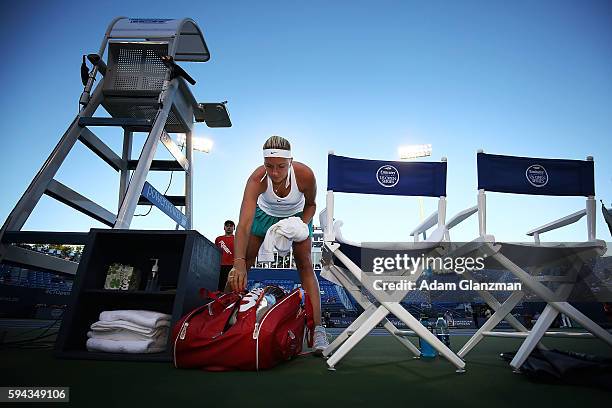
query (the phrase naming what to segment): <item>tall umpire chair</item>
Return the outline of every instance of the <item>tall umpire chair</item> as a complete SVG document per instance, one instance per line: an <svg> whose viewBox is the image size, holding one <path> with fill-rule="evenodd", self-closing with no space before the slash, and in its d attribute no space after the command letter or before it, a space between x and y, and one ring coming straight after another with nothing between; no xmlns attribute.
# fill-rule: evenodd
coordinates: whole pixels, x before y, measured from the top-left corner
<svg viewBox="0 0 612 408"><path fill-rule="evenodd" d="M86 234L76 233L21 230L42 196L47 195L112 228L129 229L137 205L154 204L186 230L192 228L192 192L193 188L192 135L195 122L206 122L209 127L231 127L225 103L198 103L187 84L195 85L195 81L175 61L207 62L211 57L199 26L192 19L138 19L117 17L108 25L98 53L86 56L93 68L88 68L84 55L80 73L84 88L79 101L81 109L11 212L0 230L0 261L71 274L76 273L77 263L44 255L12 244L19 243L44 243L85 244ZM116 213L107 209L63 184L54 177L78 140L119 173L118 209ZM164 196L145 180L150 171L185 171L185 196ZM119 156L89 129L109 126L123 129L123 151ZM137 160L131 160L133 132L144 132L148 135ZM168 149L174 160L153 160L160 141ZM182 151L168 133L184 133L186 151ZM92 116L101 105L111 117ZM107 48L107 64L102 60ZM99 73L102 78L94 88ZM176 207L184 207L184 213Z"/></svg>

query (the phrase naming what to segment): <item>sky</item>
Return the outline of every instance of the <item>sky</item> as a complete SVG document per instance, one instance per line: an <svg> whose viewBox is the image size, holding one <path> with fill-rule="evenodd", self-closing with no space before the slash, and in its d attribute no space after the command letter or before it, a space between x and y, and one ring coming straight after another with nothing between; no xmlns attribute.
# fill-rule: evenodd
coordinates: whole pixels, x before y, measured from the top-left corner
<svg viewBox="0 0 612 408"><path fill-rule="evenodd" d="M79 72L82 54L97 52L107 25L116 16L147 18L192 18L200 26L211 53L210 62L181 64L198 83L191 89L199 102L227 101L233 127L215 130L197 123L194 134L214 140L212 153L194 153L194 228L211 240L222 233L225 219L237 220L246 177L262 162L261 147L269 135L284 135L292 144L295 160L308 164L318 178L317 213L325 207L327 151L358 158L397 160L400 144L432 144L432 157L423 160L448 159L448 217L476 203L476 150L507 155L576 159L595 156L596 193L609 207L612 198L612 3L608 1L336 1L231 1L120 1L90 2L24 0L0 4L0 22L3 90L0 94L1 121L0 184L4 188L0 202L0 221L4 221L76 114L82 88ZM406 241L420 219L418 198L337 194L335 217L344 221L343 235L354 241ZM524 241L528 230L584 208L584 197L539 197L489 193L487 231L504 241ZM116 214L119 175L84 146L77 144L55 178ZM105 226L44 195L23 229L31 230L82 231ZM155 208L145 217L134 217L131 228L172 230L175 223ZM585 219L575 224L541 236L547 241L573 241L586 239ZM455 241L471 240L478 235L477 219L473 216L450 233ZM117 152L121 152L121 130L96 128L95 133ZM167 187L170 175L156 172L147 179L161 192ZM174 173L169 195L183 193L183 173ZM597 237L611 239L597 203ZM437 199L423 199L425 216L437 209ZM146 134L135 135L134 156L145 141ZM161 144L156 159L170 158ZM137 214L145 213L149 207L138 207Z"/></svg>

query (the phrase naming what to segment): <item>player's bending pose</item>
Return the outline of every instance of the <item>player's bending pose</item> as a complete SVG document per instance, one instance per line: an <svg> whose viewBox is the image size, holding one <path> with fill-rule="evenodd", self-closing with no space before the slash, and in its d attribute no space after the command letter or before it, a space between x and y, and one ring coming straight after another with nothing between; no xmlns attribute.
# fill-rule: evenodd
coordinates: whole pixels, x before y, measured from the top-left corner
<svg viewBox="0 0 612 408"><path fill-rule="evenodd" d="M256 169L247 180L240 211L240 216L235 238L233 270L228 275L228 285L231 289L240 291L246 288L248 269L253 266L260 247L269 228L280 220L293 216L300 217L308 226L311 235L305 240L300 242L293 242L293 252L302 285L310 298L313 308L315 326L314 339L314 347L317 352L322 352L328 345L325 330L321 323L321 311L319 285L311 261L311 238L313 234L312 220L315 214L316 182L313 171L303 163L293 161L290 144L287 140L279 136L272 136L265 143L263 147L264 164Z"/></svg>

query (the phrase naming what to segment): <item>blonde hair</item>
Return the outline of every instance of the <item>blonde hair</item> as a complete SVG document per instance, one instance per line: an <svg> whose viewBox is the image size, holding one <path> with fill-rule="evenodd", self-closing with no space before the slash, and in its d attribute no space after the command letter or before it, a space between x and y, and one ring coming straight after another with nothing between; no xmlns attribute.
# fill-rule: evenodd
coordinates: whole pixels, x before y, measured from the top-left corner
<svg viewBox="0 0 612 408"><path fill-rule="evenodd" d="M272 149L291 150L291 146L288 140L280 136L274 135L267 139L263 146L263 149Z"/></svg>

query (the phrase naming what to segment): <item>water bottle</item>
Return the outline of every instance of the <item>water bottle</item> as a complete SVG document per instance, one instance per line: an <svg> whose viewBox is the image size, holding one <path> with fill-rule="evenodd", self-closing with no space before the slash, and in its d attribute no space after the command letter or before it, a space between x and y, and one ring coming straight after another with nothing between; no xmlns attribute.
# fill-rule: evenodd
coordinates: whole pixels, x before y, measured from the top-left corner
<svg viewBox="0 0 612 408"><path fill-rule="evenodd" d="M428 342L423 339L419 337L419 346L421 353L421 357L426 358L434 358L437 356L437 352ZM420 321L423 326L428 330L431 331L431 327L430 326L429 321L425 316L421 316Z"/></svg>
<svg viewBox="0 0 612 408"><path fill-rule="evenodd" d="M265 288L265 292L263 298L259 304L256 311L256 322L260 322L261 320L268 310L282 298L285 296L285 292L281 288L277 287L270 286Z"/></svg>

